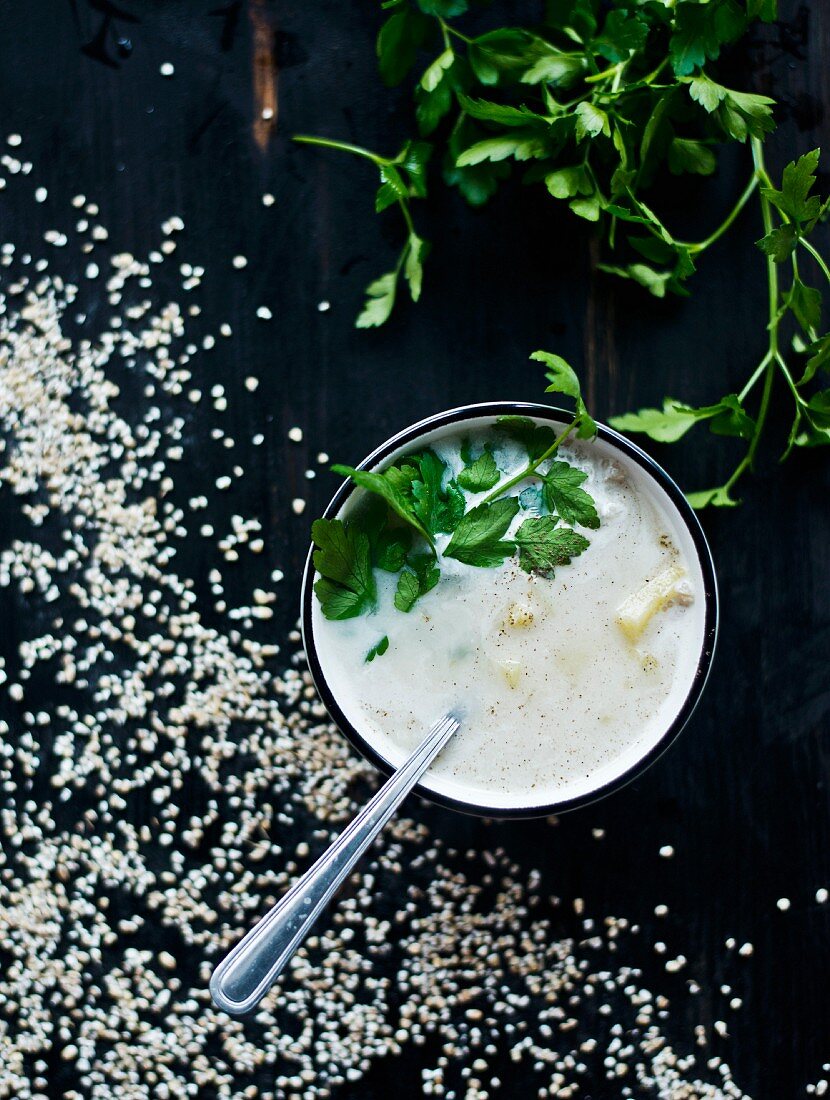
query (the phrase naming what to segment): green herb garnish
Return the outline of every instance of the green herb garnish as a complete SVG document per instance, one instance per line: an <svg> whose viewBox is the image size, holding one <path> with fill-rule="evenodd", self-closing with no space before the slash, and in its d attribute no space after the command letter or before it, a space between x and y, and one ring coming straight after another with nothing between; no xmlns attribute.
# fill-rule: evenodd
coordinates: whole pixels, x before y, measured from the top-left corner
<svg viewBox="0 0 830 1100"><path fill-rule="evenodd" d="M495 459L490 448L486 446L479 458L473 459L467 444L463 444L461 448L461 457L465 465L458 475L457 483L462 489L476 493L490 490L498 483L500 475Z"/></svg>
<svg viewBox="0 0 830 1100"><path fill-rule="evenodd" d="M515 539L519 549L519 565L527 572L537 572L544 576L553 577L555 568L569 563L573 557L580 555L589 545L588 539L571 528L559 526L559 517L552 515L526 519L516 533Z"/></svg>
<svg viewBox="0 0 830 1100"><path fill-rule="evenodd" d="M510 497L492 502L479 504L463 516L443 554L472 566L489 567L499 565L515 551L515 542L503 538L520 508L518 497Z"/></svg>
<svg viewBox="0 0 830 1100"><path fill-rule="evenodd" d="M440 570L434 557L429 553L414 553L409 556L406 563L407 567L400 574L394 600L394 605L399 611L407 612L411 610L418 598L424 595L437 585L440 578Z"/></svg>
<svg viewBox="0 0 830 1100"><path fill-rule="evenodd" d="M588 477L584 472L563 461L553 461L543 480L545 500L549 510L557 514L567 523L576 524L593 529L598 528L600 524L593 499L581 486Z"/></svg>
<svg viewBox="0 0 830 1100"><path fill-rule="evenodd" d="M830 333L822 330L822 296L813 279L830 280L830 268L809 238L829 208L814 191L819 151L809 152L788 164L777 186L766 170L762 142L775 127L772 98L721 84L715 66L724 48L744 37L753 21L771 22L777 17L777 0L673 0L672 4L621 0L561 0L545 5L538 24L477 30L473 0L384 0L377 50L381 76L389 86L411 80L418 133L390 158L348 143L303 136L296 139L353 153L371 161L379 174L375 210L397 209L404 222L403 244L395 267L372 283L357 324L365 328L385 323L393 308L400 279L406 280L413 300L419 299L428 246L414 226L413 205L427 195L428 174L457 189L470 205L483 205L514 172L588 223L601 239L600 271L637 284L656 297L686 295L701 256L719 241L750 203L757 204L765 231L757 245L764 255L768 296L764 351L740 390L699 408L667 397L662 405L615 419L615 426L672 443L701 421L713 432L743 440L747 448L734 470L719 487L689 496L694 506L735 504L734 486L753 466L777 386L792 410L792 424L786 449L830 443L829 392L816 381L830 366ZM746 181L724 220L701 240L685 240L660 214L667 175L709 176L716 170L721 149L735 142L750 147ZM460 486L477 493L487 459ZM551 373L571 371L564 361L548 355ZM584 416L579 431L591 432L591 420ZM800 258L812 266L809 275L798 266Z"/></svg>
<svg viewBox="0 0 830 1100"><path fill-rule="evenodd" d="M367 534L350 523L334 520L317 519L312 526L312 538L316 547L313 557L314 565L320 575L314 589L326 617L332 619L345 619L358 615L374 606L376 591L370 556L370 543Z"/></svg>
<svg viewBox="0 0 830 1100"><path fill-rule="evenodd" d="M411 489L415 472L412 467L392 467L382 473L366 471L343 465L334 465L332 471L350 479L363 488L380 496L399 517L414 528L416 532L433 544L432 533L425 528L415 511L415 507Z"/></svg>
<svg viewBox="0 0 830 1100"><path fill-rule="evenodd" d="M396 609L407 614L441 579L441 557L479 568L497 567L518 551L519 568L548 577L588 548L590 541L573 527L599 527L595 502L582 486L588 475L556 455L569 435L590 439L597 429L583 403L576 374L561 358L537 351L533 358L548 365L549 390L571 397L575 405L574 417L560 432L524 417L500 417L495 427L522 447L527 461L516 473L503 480L489 444L475 458L467 440L460 447L463 468L454 479L446 462L432 450L402 457L382 472L369 472L338 464L331 469L350 478L368 494L346 521L318 519L313 525L314 563L321 575L314 587L325 617L340 620L371 612L377 604L374 568L398 575L393 600ZM385 636L364 656L367 663L386 652L390 641ZM512 538L507 534L520 510L529 513ZM539 482L513 496L509 491L530 478ZM470 507L465 492L488 495ZM448 537L439 552L437 539Z"/></svg>
<svg viewBox="0 0 830 1100"><path fill-rule="evenodd" d="M389 649L389 641L388 636L384 635L367 653L364 659L366 663L370 663L378 656L382 656Z"/></svg>

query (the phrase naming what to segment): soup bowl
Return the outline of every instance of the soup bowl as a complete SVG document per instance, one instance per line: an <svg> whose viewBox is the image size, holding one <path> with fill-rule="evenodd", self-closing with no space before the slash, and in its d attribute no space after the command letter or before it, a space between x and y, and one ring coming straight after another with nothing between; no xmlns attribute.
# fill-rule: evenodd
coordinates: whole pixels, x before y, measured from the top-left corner
<svg viewBox="0 0 830 1100"><path fill-rule="evenodd" d="M689 672L665 720L578 782L550 783L540 789L502 793L465 788L464 782L429 770L414 790L430 801L458 811L489 817L523 817L546 816L586 805L617 790L643 773L672 743L691 717L706 683L714 654L718 621L717 583L711 553L696 515L676 483L646 452L612 429L600 423L596 438L579 446L589 448L603 460L609 460L651 498L661 518L665 519L688 566L697 601L695 647L688 660ZM355 749L386 776L399 767L413 746L394 741L394 731L380 731L364 720L345 689L341 670L337 669L325 638L326 625L314 593L316 574L312 546L305 565L301 596L301 622L304 647L314 684L330 716ZM402 456L440 443L442 439L489 430L503 416L531 418L537 424L560 430L572 420L571 414L550 406L510 401L496 401L453 408L415 423L386 440L359 464L359 469L380 472ZM323 514L325 519L347 519L366 493L349 481L340 486ZM465 735L463 726L456 739Z"/></svg>

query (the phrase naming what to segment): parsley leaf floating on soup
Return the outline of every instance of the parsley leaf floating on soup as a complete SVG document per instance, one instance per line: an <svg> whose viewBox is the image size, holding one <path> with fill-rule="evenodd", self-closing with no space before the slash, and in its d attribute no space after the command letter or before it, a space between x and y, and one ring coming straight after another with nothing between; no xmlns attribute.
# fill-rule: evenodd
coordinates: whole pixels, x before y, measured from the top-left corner
<svg viewBox="0 0 830 1100"><path fill-rule="evenodd" d="M491 447L486 447L478 458L474 460L466 443L461 450L461 456L466 465L459 473L456 480L461 488L470 492L483 492L491 489L498 483L500 475Z"/></svg>
<svg viewBox="0 0 830 1100"><path fill-rule="evenodd" d="M535 572L547 577L553 577L556 568L569 563L571 559L581 554L590 545L589 540L569 527L559 526L558 518L553 515L526 519L516 532L515 539L519 549L519 566L527 572Z"/></svg>
<svg viewBox="0 0 830 1100"><path fill-rule="evenodd" d="M568 524L578 524L593 529L600 527L600 522L593 498L581 486L587 479L586 473L564 461L553 461L544 478L544 498L549 510L556 513Z"/></svg>
<svg viewBox="0 0 830 1100"><path fill-rule="evenodd" d="M515 543L503 539L520 506L517 498L510 497L489 503L482 503L467 512L456 528L449 543L444 551L444 556L454 558L466 564L481 567L491 567L499 564L513 552Z"/></svg>
<svg viewBox="0 0 830 1100"><path fill-rule="evenodd" d="M372 570L369 538L365 533L339 520L317 519L312 526L312 537L316 547L312 561L320 576L314 587L324 615L331 619L344 619L354 617L373 606L376 596L375 582Z"/></svg>

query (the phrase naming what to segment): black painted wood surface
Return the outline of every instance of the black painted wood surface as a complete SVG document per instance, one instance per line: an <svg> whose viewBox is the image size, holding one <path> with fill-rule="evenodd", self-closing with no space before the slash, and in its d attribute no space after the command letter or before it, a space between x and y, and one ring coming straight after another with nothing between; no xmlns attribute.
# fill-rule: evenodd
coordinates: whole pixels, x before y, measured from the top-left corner
<svg viewBox="0 0 830 1100"><path fill-rule="evenodd" d="M228 317L236 335L204 364L205 383L255 374L263 381L255 398L232 409L234 436L265 432L265 447L246 455L246 511L264 519L270 559L296 588L312 519L334 490L333 474L306 483L302 473L319 449L352 463L396 429L443 407L491 398L539 399L541 378L526 357L536 347L554 348L582 369L591 406L600 418L671 394L699 403L739 386L764 345L764 270L752 243L762 231L752 212L703 261L690 300L659 303L593 273L591 234L536 195L514 188L481 213L440 187L417 214L433 247L420 305L403 304L384 330L366 333L352 328L364 285L393 261L399 226L372 214L373 172L358 159L291 145L292 132L316 133L394 150L410 126L407 97L384 90L376 73L373 42L379 16L373 5L253 0L248 3L123 1L135 23L84 0L32 0L0 9L0 96L4 133L19 131L50 195L39 222L11 199L0 199L3 239L35 244L52 221L50 204L81 191L98 202L114 248L144 253L170 214L184 217L188 259L207 268L200 294L205 315ZM545 861L559 895L585 897L595 912L624 912L690 958L686 973L704 987L692 1017L669 1024L688 1034L695 1020L728 1019L731 1038L723 1050L742 1089L761 1100L799 1097L830 1056L828 997L830 908L814 902L816 888L830 885L828 853L830 740L827 655L830 644L828 468L822 453L798 454L781 469L771 447L760 471L745 487L741 510L705 514L722 588L722 633L710 687L688 730L671 752L630 788L561 822L553 840L534 823L493 826L431 810L431 823L466 847L502 843L513 854ZM786 1L783 24L760 31L750 52L733 63L782 102L782 124L768 144L774 167L828 139L830 6ZM715 484L733 465L731 442L693 434L678 448L649 448L687 490ZM677 216L691 233L716 225L747 171L747 154L738 151L709 185L679 191ZM366 1098L421 1095L415 1048L340 1095ZM221 456L206 443L193 473L195 483L210 485ZM723 946L729 936L755 945L753 960L741 967ZM745 1003L732 1013L718 989L727 980ZM655 929L654 900L668 903L672 916ZM303 445L289 444L286 430L297 423L306 430ZM296 609L282 600L280 630L290 629ZM305 515L294 516L289 502L300 494L310 501ZM250 260L244 272L231 272L231 257L240 252ZM616 1096L615 1087L598 1080L592 1097ZM260 107L274 103L276 122L263 124ZM274 311L270 323L254 317L259 303ZM674 861L657 857L662 844L675 845ZM176 65L170 80L158 73L165 60ZM601 844L591 838L592 826L607 830ZM789 912L775 908L779 897L792 899ZM83 262L67 253L66 272ZM523 1095L519 1079L505 1095Z"/></svg>

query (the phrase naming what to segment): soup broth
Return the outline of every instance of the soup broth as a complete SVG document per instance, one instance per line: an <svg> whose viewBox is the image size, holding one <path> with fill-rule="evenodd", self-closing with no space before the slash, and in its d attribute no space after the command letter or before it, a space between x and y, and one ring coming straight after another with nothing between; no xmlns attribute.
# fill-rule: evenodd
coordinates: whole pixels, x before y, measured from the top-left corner
<svg viewBox="0 0 830 1100"><path fill-rule="evenodd" d="M564 443L559 456L588 474L583 486L594 498L601 525L596 530L579 529L591 546L549 577L523 571L514 555L497 567L477 568L440 557L441 582L405 615L394 608L395 577L379 572L377 609L371 614L340 621L326 620L315 598L311 621L317 653L326 681L346 718L390 766L399 766L439 715L449 711L461 718L461 728L421 782L425 788L460 801L502 809L531 809L582 797L624 774L656 745L681 710L696 678L705 632L703 577L690 531L664 489L644 468L605 440ZM528 456L487 421L474 420L433 433L424 440L457 474L461 446L490 447L505 480L524 467ZM349 497L343 516L365 504L365 491L358 489ZM387 651L367 663L365 657L381 636L389 637ZM516 517L508 535L528 516L526 511ZM437 537L439 555L450 536ZM467 494L471 505L487 494Z"/></svg>

